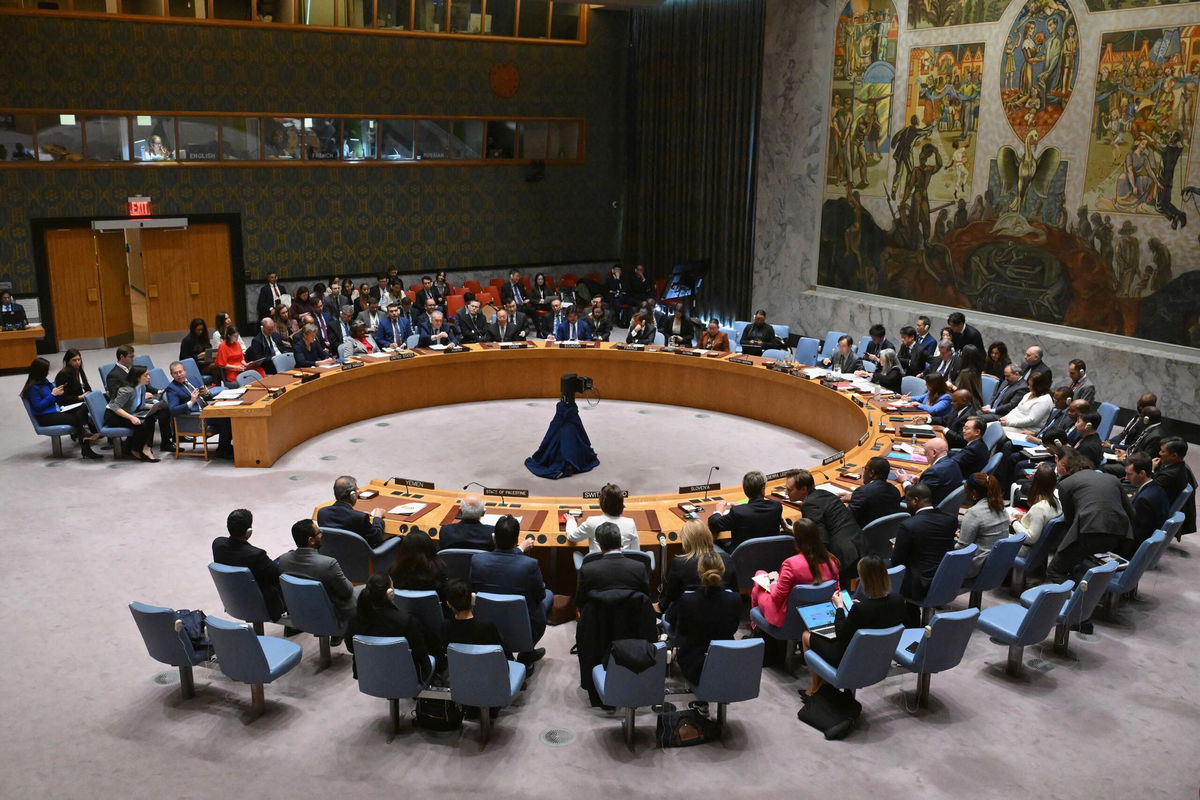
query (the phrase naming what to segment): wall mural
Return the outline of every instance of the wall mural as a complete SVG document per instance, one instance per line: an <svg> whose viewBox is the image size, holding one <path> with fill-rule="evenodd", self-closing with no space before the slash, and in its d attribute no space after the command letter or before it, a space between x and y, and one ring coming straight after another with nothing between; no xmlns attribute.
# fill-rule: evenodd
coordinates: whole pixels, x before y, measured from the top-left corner
<svg viewBox="0 0 1200 800"><path fill-rule="evenodd" d="M1154 7L1162 5L1175 5L1183 3L1189 3L1200 2L1200 0L1086 0L1088 8L1093 12L1102 11L1115 11Z"/></svg>
<svg viewBox="0 0 1200 800"><path fill-rule="evenodd" d="M1112 32L1090 17L1081 23L1066 0L1024 0L1011 26L973 26L969 40L908 47L905 105L884 122L865 159L830 135L817 281L824 285L1200 347L1200 238L1185 229L1190 209L1200 216L1200 175L1189 173L1200 82L1200 7L1186 2L1173 11L1179 26ZM942 3L935 0L909 0L908 29L935 28L998 19L1007 3ZM865 112L863 81L836 65L830 131L843 131ZM1084 42L1099 54L1091 114L1070 113L1079 130L1056 131L1074 92ZM835 51L842 55L862 37L849 22L888 11L865 2L848 4L840 19ZM1160 4L1152 0L1088 1L1089 9L1118 11ZM987 142L986 185L975 181L975 154L980 141ZM881 99L894 90L877 76L869 96ZM985 59L1000 59L984 83ZM1099 18L1111 29L1113 16Z"/></svg>

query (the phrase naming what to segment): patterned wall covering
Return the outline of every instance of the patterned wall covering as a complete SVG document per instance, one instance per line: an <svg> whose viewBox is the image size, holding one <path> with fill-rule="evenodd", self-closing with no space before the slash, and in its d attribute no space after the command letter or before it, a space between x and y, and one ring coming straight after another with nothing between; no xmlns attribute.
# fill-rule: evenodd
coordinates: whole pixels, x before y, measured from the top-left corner
<svg viewBox="0 0 1200 800"><path fill-rule="evenodd" d="M107 169L0 169L0 280L12 280L18 293L36 292L28 220L43 217L121 216L128 195L151 195L156 214L241 213L247 271L257 279L269 266L288 276L320 276L345 263L360 273L396 264L402 272L499 264L609 260L618 252L619 213L612 204L623 197L622 133L625 14L592 13L587 46L551 46L92 20L4 17L0 74L28 76L0 84L0 107L34 108L359 113L396 113L581 117L587 122L587 159L582 165L548 166L545 181L527 184L520 166L292 167L266 168L194 167ZM519 91L511 100L498 97L488 89L488 69L501 61L516 63L522 77ZM53 53L53 69L30 69Z"/></svg>

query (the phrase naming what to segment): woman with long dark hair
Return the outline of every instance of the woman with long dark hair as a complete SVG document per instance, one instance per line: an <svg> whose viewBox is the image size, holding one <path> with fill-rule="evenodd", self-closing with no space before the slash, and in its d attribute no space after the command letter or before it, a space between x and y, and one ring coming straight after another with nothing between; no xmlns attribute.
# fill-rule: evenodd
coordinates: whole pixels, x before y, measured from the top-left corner
<svg viewBox="0 0 1200 800"><path fill-rule="evenodd" d="M48 379L50 364L45 358L38 357L31 362L25 383L20 393L21 398L27 402L35 418L40 425L72 425L75 438L81 443L81 456L85 459L101 459L103 456L91 450L89 424L85 406L80 405L68 411L62 408L62 399L66 393L65 386L53 386Z"/></svg>
<svg viewBox="0 0 1200 800"><path fill-rule="evenodd" d="M996 341L989 344L985 360L984 369L985 374L991 375L1002 381L1004 377L1004 368L1011 362L1006 343L1000 341Z"/></svg>
<svg viewBox="0 0 1200 800"><path fill-rule="evenodd" d="M56 374L54 385L63 387L63 392L58 399L58 403L63 406L72 405L83 401L85 395L92 390L90 383L84 371L81 352L74 348L68 348L64 355L62 369Z"/></svg>
<svg viewBox="0 0 1200 800"><path fill-rule="evenodd" d="M771 581L769 590L762 588L757 581L752 588L751 598L752 606L760 608L767 621L773 625L780 626L784 624L788 599L794 586L807 584L816 585L830 580L837 581L839 577L839 564L836 558L829 553L821 537L821 528L810 519L800 519L793 522L792 530L797 554L785 560L776 574L760 570L755 575L766 575Z"/></svg>
<svg viewBox="0 0 1200 800"><path fill-rule="evenodd" d="M440 644L438 638L433 632L427 631L413 615L397 607L393 601L393 586L391 578L385 573L377 573L369 577L357 600L356 613L350 620L344 641L348 650L354 653L354 635L381 637L404 637L407 641L416 671L422 681L432 675L433 667L429 656L439 656ZM353 666L353 676L357 677L356 662Z"/></svg>
<svg viewBox="0 0 1200 800"><path fill-rule="evenodd" d="M397 547L395 560L390 573L395 587L402 590L425 591L436 591L441 595L444 590L446 582L445 566L438 556L436 543L425 533L419 530L408 533Z"/></svg>
<svg viewBox="0 0 1200 800"><path fill-rule="evenodd" d="M974 577L982 567L996 541L1008 535L1010 531L1010 519L1006 511L999 481L993 476L980 472L966 476L965 483L965 504L968 508L962 519L956 545L962 548L974 542L977 548L968 577Z"/></svg>
<svg viewBox="0 0 1200 800"><path fill-rule="evenodd" d="M1038 540L1047 522L1061 514L1061 506L1057 494L1057 476L1055 463L1051 461L1039 464L1033 475L1027 498L1029 509L1020 519L1014 521L1012 525L1014 532L1021 532L1027 534L1023 546L1031 546Z"/></svg>
<svg viewBox="0 0 1200 800"><path fill-rule="evenodd" d="M161 460L153 456L152 447L154 424L147 414L138 414L145 409L145 395L149 380L149 374L144 365L134 364L130 369L127 379L107 405L105 413L105 426L131 428L133 432L128 439L129 457L135 460L156 463Z"/></svg>
<svg viewBox="0 0 1200 800"><path fill-rule="evenodd" d="M182 339L180 347L179 360L184 360L192 357L199 364L207 350L212 347L211 338L206 321L202 318L195 318L191 320L188 334Z"/></svg>

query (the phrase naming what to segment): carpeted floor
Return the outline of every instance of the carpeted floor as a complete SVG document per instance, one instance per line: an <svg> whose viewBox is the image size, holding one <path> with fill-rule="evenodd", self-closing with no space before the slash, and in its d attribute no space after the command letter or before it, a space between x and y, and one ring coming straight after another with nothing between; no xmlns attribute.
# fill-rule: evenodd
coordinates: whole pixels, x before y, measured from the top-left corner
<svg viewBox="0 0 1200 800"><path fill-rule="evenodd" d="M195 461L150 465L51 459L48 441L33 436L16 396L21 378L0 377L0 475L3 479L5 548L0 615L5 671L0 697L0 798L106 798L380 796L605 797L634 793L739 798L786 792L800 796L999 797L1194 797L1198 783L1200 636L1196 631L1195 536L1169 548L1160 569L1142 580L1141 597L1089 636L1074 635L1068 658L1039 646L1026 650L1027 675L1018 681L1002 674L1007 649L976 633L959 668L934 677L930 709L908 713L916 678L899 673L860 693L865 724L846 741L830 743L795 719L796 689L807 680L764 671L760 699L731 707L725 741L692 749L658 750L652 744L653 716L640 712L636 754L624 748L618 717L589 709L578 687L572 624L551 628L543 642L549 652L516 705L500 714L491 744L481 751L471 722L462 735L417 733L409 725L391 742L386 702L359 694L341 647L328 670L317 670L315 640L301 634L306 657L297 669L266 689L267 714L248 724L249 689L208 668L196 670L197 697L180 702L172 671L149 659L125 605L132 599L223 614L205 566L229 508L244 504L256 513L254 541L274 555L291 547L287 528L328 495L330 478L343 471L371 477L412 450L385 440L376 448L334 432L293 451L277 469L254 471ZM663 414L661 435L627 442L649 477L670 488L680 418ZM439 448L448 480L477 469L474 449ZM714 441L725 484L748 463L732 453L741 433ZM787 444L763 458L763 469L783 468L797 457ZM570 730L572 743L552 748L539 737L549 728ZM477 450L499 442L502 430L480 429ZM174 355L172 346L140 348L164 364ZM530 407L530 437L540 437L542 411ZM111 359L107 352L84 354L89 371ZM454 409L422 413L452 428ZM985 606L1013 600L1001 591L985 597ZM608 426L585 415L595 438Z"/></svg>

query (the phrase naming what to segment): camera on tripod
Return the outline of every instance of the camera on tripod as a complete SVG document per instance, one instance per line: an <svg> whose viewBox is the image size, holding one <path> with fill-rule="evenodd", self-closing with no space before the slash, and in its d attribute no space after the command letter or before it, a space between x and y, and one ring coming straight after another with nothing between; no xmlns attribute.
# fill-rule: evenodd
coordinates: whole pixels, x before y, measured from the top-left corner
<svg viewBox="0 0 1200 800"><path fill-rule="evenodd" d="M591 378L586 376L580 376L574 373L561 375L560 382L560 387L561 401L566 404L571 405L575 405L575 395L588 391L593 388L593 382Z"/></svg>

